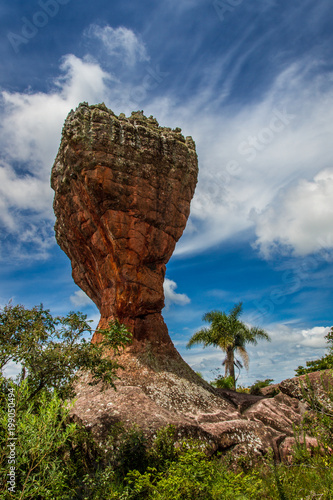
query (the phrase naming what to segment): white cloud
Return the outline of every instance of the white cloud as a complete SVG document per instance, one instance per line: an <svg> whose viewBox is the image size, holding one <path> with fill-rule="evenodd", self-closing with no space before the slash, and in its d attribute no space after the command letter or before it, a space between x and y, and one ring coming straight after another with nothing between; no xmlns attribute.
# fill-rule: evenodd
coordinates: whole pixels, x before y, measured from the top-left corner
<svg viewBox="0 0 333 500"><path fill-rule="evenodd" d="M111 78L109 74L103 71L98 64L85 60L80 59L73 55L67 55L63 59L60 69L63 75L55 80L53 89L48 93L37 92L33 94L31 91L10 93L5 91L1 92L1 140L2 152L8 159L17 161L28 162L30 172L42 174L44 178L49 178L50 170L59 145L62 126L65 118L70 109L77 106L79 102L83 100L93 102L103 99L108 93L107 80Z"/></svg>
<svg viewBox="0 0 333 500"><path fill-rule="evenodd" d="M113 28L107 25L108 26L103 27L93 24L89 28L86 32L86 35L91 38L95 38L101 41L108 55L115 56L126 63L127 65L132 66L137 62L149 60L145 46L133 31L125 27Z"/></svg>
<svg viewBox="0 0 333 500"><path fill-rule="evenodd" d="M48 248L55 242L52 227L54 218L52 208L53 193L50 187L50 178L51 168L59 146L63 122L71 108L75 108L79 102L88 99L92 102L101 102L108 94L109 90L106 83L110 76L101 69L99 65L88 60L82 60L71 54L63 58L61 66L62 76L55 80L53 89L48 93L26 91L10 93L5 91L1 92L0 125L0 142L2 159L0 159L0 223L7 233L13 235L16 239L15 250L2 245L2 258L14 251L16 258L26 257L35 258L46 257ZM30 244L30 252L26 255L23 244Z"/></svg>
<svg viewBox="0 0 333 500"><path fill-rule="evenodd" d="M190 301L189 297L185 294L180 294L176 292L177 286L176 282L166 278L163 285L165 297L165 308L168 309L171 305L172 304L182 305L183 306L190 303Z"/></svg>
<svg viewBox="0 0 333 500"><path fill-rule="evenodd" d="M275 80L272 86L260 99L240 107L226 107L223 103L229 96L236 74L224 89L215 89L218 78L213 76L201 93L195 94L185 103L179 103L168 99L152 101L145 111L159 117L160 123L182 127L185 135L192 135L196 143L199 160L199 180L194 198L191 205L191 217L189 226L177 247L176 253L184 255L203 251L230 238L240 238L240 233L245 232L254 238L258 219L253 220L252 213L260 213L275 207L278 211L278 198L281 192L286 192L303 179L310 181L321 172L331 167L333 148L330 129L333 119L331 74L319 74L315 77L317 63L304 60L284 70ZM326 237L327 232L326 222L309 234L308 238ZM317 207L317 218L327 215ZM218 102L214 95L224 94L222 102ZM274 226L270 228L272 240L275 236Z"/></svg>
<svg viewBox="0 0 333 500"><path fill-rule="evenodd" d="M333 229L332 225L333 215L333 169L325 169L318 173L311 182L301 178L296 185L278 193L275 201L261 212L252 215L256 226L257 244L265 257L269 257L275 249L282 245L293 249L294 253L301 256L321 250L328 246L332 247L333 237Z"/></svg>
<svg viewBox="0 0 333 500"><path fill-rule="evenodd" d="M94 305L93 301L81 290L77 290L71 297L70 295L70 300L76 308L77 307L85 307L89 305Z"/></svg>
<svg viewBox="0 0 333 500"><path fill-rule="evenodd" d="M0 249L2 258L14 252L16 258L44 258L50 245L54 244L53 228L54 218L52 207L53 192L50 187L50 178L51 168L59 146L63 123L69 111L83 101L91 103L102 102L120 102L119 97L124 90L124 85L105 70L89 55L82 59L68 53L62 60L60 67L60 76L54 79L48 92L34 92L29 89L24 92L15 92L1 91L0 96L0 225L7 235L13 236L15 240L13 247L11 237ZM144 45L132 31L123 27L115 29L108 26L101 28L95 25L90 28L90 35L99 38L109 52L127 60L128 65L137 61L147 61L148 57ZM30 252L26 253L23 246L29 242Z"/></svg>
<svg viewBox="0 0 333 500"><path fill-rule="evenodd" d="M304 328L292 327L286 324L274 324L267 325L266 329L272 338L272 343L261 343L254 347L249 347L250 361L250 370L248 375L242 374L243 381L247 377L253 381L260 379L271 378L278 382L284 379L295 376L295 369L300 365L306 366L306 361L317 360L327 352L327 344L324 337L329 332L330 328L321 326L305 329Z"/></svg>
<svg viewBox="0 0 333 500"><path fill-rule="evenodd" d="M50 189L46 189L45 183L39 178L30 174L26 174L19 176L10 165L0 163L0 219L5 226L11 230L15 230L16 224L15 214L10 210L14 209L23 210L31 210L35 212L43 213L47 217L52 218L51 212L52 208L52 199Z"/></svg>
<svg viewBox="0 0 333 500"><path fill-rule="evenodd" d="M288 345L295 347L310 347L314 349L324 349L328 346L324 337L330 332L330 327L314 327L310 329L302 329L282 324L274 325L268 326L268 329L272 338L272 345L277 352L282 350L286 353ZM275 347L279 345L279 348Z"/></svg>

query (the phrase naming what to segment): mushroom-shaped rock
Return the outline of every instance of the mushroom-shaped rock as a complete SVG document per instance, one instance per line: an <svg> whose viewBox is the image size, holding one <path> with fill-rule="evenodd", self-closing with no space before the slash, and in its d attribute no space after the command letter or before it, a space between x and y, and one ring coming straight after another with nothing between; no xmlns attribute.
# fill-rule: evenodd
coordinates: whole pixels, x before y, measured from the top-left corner
<svg viewBox="0 0 333 500"><path fill-rule="evenodd" d="M153 117L147 118L140 112L134 112L128 119L122 114L117 116L103 104L90 106L83 102L76 110L69 113L64 125L60 147L52 170L51 185L55 192L54 209L57 218L55 228L57 242L71 260L74 282L95 302L101 313L100 327L105 327L111 318L117 318L131 329L136 346L149 340L153 347L174 350L160 311L164 306L163 284L166 266L185 227L190 210L190 204L197 183L198 165L194 142L191 137L184 138L180 130L161 127ZM96 334L94 341L100 340Z"/></svg>

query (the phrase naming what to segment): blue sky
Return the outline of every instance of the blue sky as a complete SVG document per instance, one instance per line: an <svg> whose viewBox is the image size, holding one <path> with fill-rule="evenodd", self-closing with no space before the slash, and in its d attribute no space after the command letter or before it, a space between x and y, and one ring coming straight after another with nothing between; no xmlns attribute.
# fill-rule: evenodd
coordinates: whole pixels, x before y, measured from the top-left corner
<svg viewBox="0 0 333 500"><path fill-rule="evenodd" d="M36 1L2 0L0 7L0 259L0 305L12 301L30 307L41 302L55 314L65 314L70 310L81 310L96 322L99 314L95 307L73 283L69 261L56 244L53 230L52 191L49 186L50 171L59 145L62 125L68 112L84 100L91 104L103 101L116 113L143 109L146 115L154 115L162 126L182 127L184 135L192 135L197 145L200 174L187 228L168 265L165 287L167 305L163 313L174 343L192 367L212 380L224 357L215 349L184 349L189 337L201 326L203 313L215 309L229 311L236 302L244 301L244 322L264 327L270 334L273 341L249 348L250 369L241 373L240 382L246 385L258 379L271 378L277 381L294 375L294 369L307 360L319 358L326 351L324 336L332 325L333 173L332 155L333 89L333 17L331 1L219 0L144 0L140 2L114 1L44 0Z"/></svg>

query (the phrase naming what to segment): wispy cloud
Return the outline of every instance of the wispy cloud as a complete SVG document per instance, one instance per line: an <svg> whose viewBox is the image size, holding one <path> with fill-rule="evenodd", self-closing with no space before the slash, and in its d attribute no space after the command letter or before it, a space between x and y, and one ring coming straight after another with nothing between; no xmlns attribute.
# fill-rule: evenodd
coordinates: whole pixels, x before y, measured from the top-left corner
<svg viewBox="0 0 333 500"><path fill-rule="evenodd" d="M322 171L330 167L333 150L330 134L333 111L329 103L332 98L332 74L315 74L309 82L309 75L316 72L317 63L306 61L285 69L276 79L271 89L257 102L246 105L232 113L230 107L225 110L201 109L196 107L196 100L190 100L177 110L178 124L195 139L199 156L199 181L191 209L191 222L176 250L179 255L203 251L230 238L238 237L241 231L251 231L254 239L258 219L254 220L253 214L267 211L276 204L281 194L299 182L310 181ZM155 103L149 107L158 115L160 110L167 123L175 124L175 110L170 101L168 105ZM308 234L309 238L324 236L328 227L316 228L316 234ZM324 197L330 207L329 191L322 190L322 202ZM272 228L272 244L275 236Z"/></svg>
<svg viewBox="0 0 333 500"><path fill-rule="evenodd" d="M90 298L81 290L76 290L72 296L70 296L70 300L74 306L80 308L80 307L84 307L92 305L93 306L94 304Z"/></svg>
<svg viewBox="0 0 333 500"><path fill-rule="evenodd" d="M133 31L125 27L113 28L109 25L102 27L93 23L85 32L86 36L100 41L104 49L109 56L115 57L122 61L127 65L132 66L137 62L148 61L149 59L144 43L139 38Z"/></svg>

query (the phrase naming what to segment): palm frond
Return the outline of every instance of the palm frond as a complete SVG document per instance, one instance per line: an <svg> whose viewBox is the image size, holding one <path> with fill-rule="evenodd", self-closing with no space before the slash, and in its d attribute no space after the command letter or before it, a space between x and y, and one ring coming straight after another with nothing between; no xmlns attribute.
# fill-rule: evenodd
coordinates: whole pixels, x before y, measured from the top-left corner
<svg viewBox="0 0 333 500"><path fill-rule="evenodd" d="M258 327L253 327L249 329L250 337L248 341L249 342L256 345L259 339L268 340L270 343L271 339L268 333L264 330Z"/></svg>
<svg viewBox="0 0 333 500"><path fill-rule="evenodd" d="M241 346L240 346L236 348L237 351L240 355L244 363L245 368L248 370L249 366L249 356L245 348Z"/></svg>
<svg viewBox="0 0 333 500"><path fill-rule="evenodd" d="M234 362L235 365L238 369L242 369L243 368L243 364L237 359L236 358Z"/></svg>
<svg viewBox="0 0 333 500"><path fill-rule="evenodd" d="M241 302L240 302L234 306L231 310L230 312L230 316L234 319L236 319L241 315L243 307L243 303Z"/></svg>
<svg viewBox="0 0 333 500"><path fill-rule="evenodd" d="M225 313L224 313L220 311L213 310L205 314L204 315L202 319L207 322L211 323L223 320L224 317L226 317Z"/></svg>
<svg viewBox="0 0 333 500"><path fill-rule="evenodd" d="M211 329L205 328L203 328L195 333L190 339L187 345L186 344L186 348L191 348L193 345L198 344L204 344L204 347L211 345L214 345L214 343L211 332Z"/></svg>

